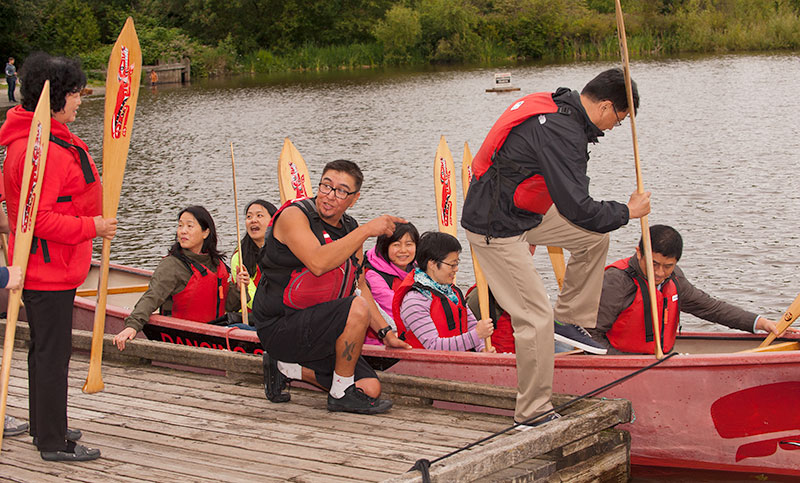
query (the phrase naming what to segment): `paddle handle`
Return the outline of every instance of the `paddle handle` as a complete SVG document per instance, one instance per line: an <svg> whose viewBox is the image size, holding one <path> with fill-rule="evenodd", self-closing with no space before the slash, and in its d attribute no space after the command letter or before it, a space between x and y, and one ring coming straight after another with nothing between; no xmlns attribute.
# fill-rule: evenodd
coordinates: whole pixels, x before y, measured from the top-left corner
<svg viewBox="0 0 800 483"><path fill-rule="evenodd" d="M787 329L798 317L800 314L800 293L798 295L789 307L784 313L778 325L778 332L781 333ZM774 333L770 332L763 342L759 346L759 348L765 347L771 344L777 336Z"/></svg>
<svg viewBox="0 0 800 483"><path fill-rule="evenodd" d="M472 258L476 283L476 288L478 291L478 295L481 319L486 319L490 318L489 294L489 290L487 281L476 257L472 252ZM484 351L488 352L492 350L491 336L484 339L485 343L485 347Z"/></svg>
<svg viewBox="0 0 800 483"><path fill-rule="evenodd" d="M237 242L237 247L239 255L239 266L244 267L241 243L240 226L236 180L235 161L233 143L230 143L231 159L234 203L236 224ZM242 314L242 320L245 325L249 325L247 299L247 293L248 287L241 283L240 290L240 302ZM238 280L235 276L234 280ZM237 269L232 267L235 271Z"/></svg>
<svg viewBox="0 0 800 483"><path fill-rule="evenodd" d="M96 309L95 309L89 368L86 380L82 390L85 393L94 393L102 391L104 387L102 375L103 337L104 337L108 287L108 281L110 261L110 248L111 240L103 238L101 261L97 293Z"/></svg>
<svg viewBox="0 0 800 483"><path fill-rule="evenodd" d="M635 112L626 35L620 0L615 0L616 19L620 49L624 71L624 75L632 137L637 186L637 193L644 193L644 186L641 169L635 119ZM648 216L642 216L641 225L649 293L651 302L656 300L656 291L653 266L652 247L649 230ZM651 308L654 338L654 353L657 359L663 358L657 304L652 303Z"/></svg>
<svg viewBox="0 0 800 483"><path fill-rule="evenodd" d="M561 247L549 246L547 248L550 259L556 279L560 291L563 287L566 267L563 250Z"/></svg>

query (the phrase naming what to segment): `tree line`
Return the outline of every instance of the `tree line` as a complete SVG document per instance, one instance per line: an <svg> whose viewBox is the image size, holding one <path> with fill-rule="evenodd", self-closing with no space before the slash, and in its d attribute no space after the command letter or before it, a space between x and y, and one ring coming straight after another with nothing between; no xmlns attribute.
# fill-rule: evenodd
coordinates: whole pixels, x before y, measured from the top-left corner
<svg viewBox="0 0 800 483"><path fill-rule="evenodd" d="M23 58L35 50L80 57L87 69L105 69L109 51L126 17L134 17L145 63L190 57L194 75L246 72L270 72L303 69L342 69L401 64L441 63L486 63L533 59L567 60L618 57L613 0L5 0L0 7L0 56ZM629 47L632 56L656 56L692 52L720 52L788 49L800 48L800 0L623 0Z"/></svg>

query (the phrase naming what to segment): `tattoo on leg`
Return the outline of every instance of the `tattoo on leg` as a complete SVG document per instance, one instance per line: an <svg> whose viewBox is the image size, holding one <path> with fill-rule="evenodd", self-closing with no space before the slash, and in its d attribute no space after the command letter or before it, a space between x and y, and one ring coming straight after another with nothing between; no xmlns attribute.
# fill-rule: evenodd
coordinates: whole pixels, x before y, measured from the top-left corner
<svg viewBox="0 0 800 483"><path fill-rule="evenodd" d="M352 353L355 346L355 342L350 343L346 341L344 342L345 346L342 353L342 357L346 358L349 361L353 360L352 359Z"/></svg>

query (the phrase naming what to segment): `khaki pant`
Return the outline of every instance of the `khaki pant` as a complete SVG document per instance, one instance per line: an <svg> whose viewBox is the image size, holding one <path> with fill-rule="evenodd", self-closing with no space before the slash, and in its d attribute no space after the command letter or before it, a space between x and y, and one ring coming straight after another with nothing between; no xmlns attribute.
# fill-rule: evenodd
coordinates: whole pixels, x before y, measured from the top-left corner
<svg viewBox="0 0 800 483"><path fill-rule="evenodd" d="M609 235L585 230L566 220L553 205L544 216L540 225L518 236L503 238L491 238L488 245L484 236L467 231L467 237L498 303L510 316L514 331L517 363L518 385L515 420L522 421L552 408L551 402L554 356L553 319L586 327L595 326L609 241ZM562 247L570 252L563 288L553 309L541 278L535 268L529 245Z"/></svg>

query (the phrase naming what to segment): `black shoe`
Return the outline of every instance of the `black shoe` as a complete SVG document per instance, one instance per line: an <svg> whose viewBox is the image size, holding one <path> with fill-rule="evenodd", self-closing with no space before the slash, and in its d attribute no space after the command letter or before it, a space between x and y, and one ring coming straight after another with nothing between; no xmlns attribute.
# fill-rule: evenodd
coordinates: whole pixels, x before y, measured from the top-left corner
<svg viewBox="0 0 800 483"><path fill-rule="evenodd" d="M342 398L336 399L329 393L327 403L327 409L332 412L347 412L363 414L377 414L387 412L392 406L392 401L384 399L373 398L365 394L362 389L353 384L346 389Z"/></svg>
<svg viewBox="0 0 800 483"><path fill-rule="evenodd" d="M40 453L42 460L53 461L63 461L67 462L74 461L89 461L97 459L100 457L100 450L98 449L89 448L83 445L72 443L69 445L73 448L60 451L41 451Z"/></svg>
<svg viewBox="0 0 800 483"><path fill-rule="evenodd" d="M82 436L82 432L77 429L71 429L67 429L65 440L74 442L80 440ZM33 436L33 444L38 446L38 437Z"/></svg>
<svg viewBox="0 0 800 483"><path fill-rule="evenodd" d="M561 418L561 414L553 412L542 418L529 423L516 423L517 425L516 430L524 431L532 429L558 419Z"/></svg>
<svg viewBox="0 0 800 483"><path fill-rule="evenodd" d="M290 401L291 395L287 392L282 392L288 385L289 379L278 370L276 361L270 357L266 351L263 354L263 369L265 389L265 394L268 400L274 403L282 403Z"/></svg>

